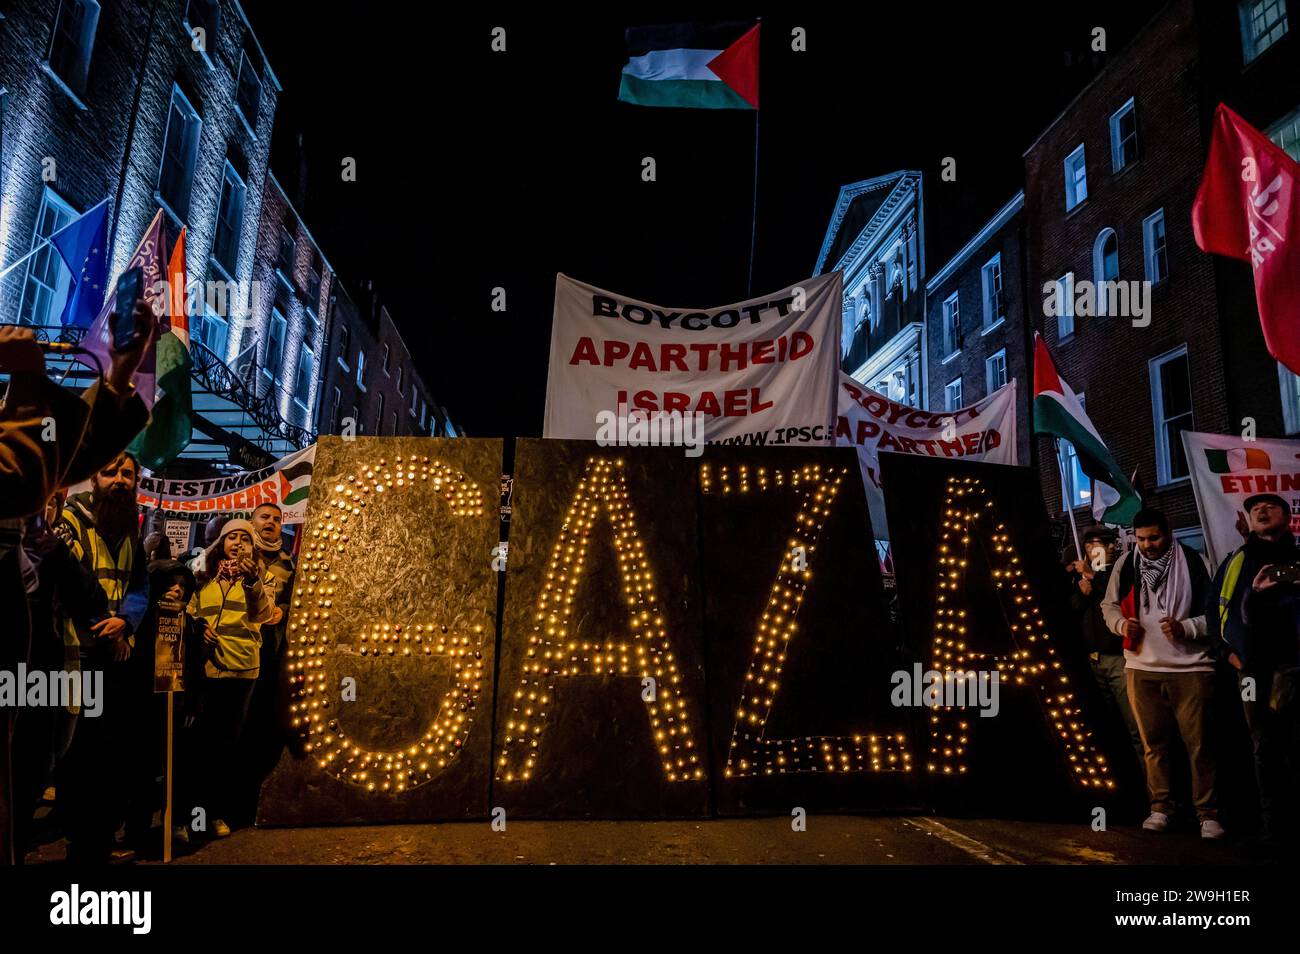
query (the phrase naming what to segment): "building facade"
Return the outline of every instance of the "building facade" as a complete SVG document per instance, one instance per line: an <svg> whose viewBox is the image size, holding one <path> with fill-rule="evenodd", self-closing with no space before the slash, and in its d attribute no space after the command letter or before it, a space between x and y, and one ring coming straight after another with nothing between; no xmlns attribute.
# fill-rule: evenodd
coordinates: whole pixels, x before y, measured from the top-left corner
<svg viewBox="0 0 1300 954"><path fill-rule="evenodd" d="M1055 356L1058 369L1084 401L1086 411L1125 472L1137 471L1146 501L1167 511L1179 537L1199 546L1201 533L1180 434L1184 429L1239 434L1250 416L1260 437L1294 434L1300 412L1293 378L1264 351L1248 264L1207 255L1194 245L1190 211L1201 178L1214 108L1221 99L1294 151L1300 114L1300 61L1284 1L1251 0L1231 4L1172 0L1076 98L1025 154L1029 289L1034 319ZM1065 493L1049 442L1040 438L1041 480L1049 507L1062 514L1066 494L1086 514L1089 487L1069 449L1065 448Z"/></svg>
<svg viewBox="0 0 1300 954"><path fill-rule="evenodd" d="M925 266L923 224L924 216L921 172L902 171L841 187L814 272L842 271L844 278L841 368L861 382L896 401L918 407L926 406L925 306L924 302Z"/></svg>
<svg viewBox="0 0 1300 954"><path fill-rule="evenodd" d="M386 306L382 305L369 284L355 300L340 283L336 285L330 320L317 423L319 433L388 436L416 435L457 437L460 432L450 423L445 410L437 405L412 360L407 347Z"/></svg>
<svg viewBox="0 0 1300 954"><path fill-rule="evenodd" d="M231 0L15 0L0 21L0 271L10 269L0 283L0 321L21 321L56 335L72 276L45 238L105 198L109 200L109 280L115 282L159 208L170 243L186 228L187 273L191 282L203 282L203 310L192 318L196 423L194 438L182 457L198 466L241 467L276 457L310 439L310 434L245 388L229 366L250 304L275 109L281 88L238 2Z"/></svg>
<svg viewBox="0 0 1300 954"><path fill-rule="evenodd" d="M926 283L926 361L929 371L929 411L948 411L974 404L1014 379L1017 383L1017 460L1022 466L1031 464L1031 428L1032 382L1029 377L1031 333L1025 292L1023 191L1012 198Z"/></svg>

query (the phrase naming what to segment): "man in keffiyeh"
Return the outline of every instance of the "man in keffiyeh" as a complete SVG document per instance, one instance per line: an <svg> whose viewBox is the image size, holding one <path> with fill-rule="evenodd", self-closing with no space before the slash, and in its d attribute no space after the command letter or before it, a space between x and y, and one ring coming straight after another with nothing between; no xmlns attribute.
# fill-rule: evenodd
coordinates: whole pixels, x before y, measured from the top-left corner
<svg viewBox="0 0 1300 954"><path fill-rule="evenodd" d="M1142 828L1164 832L1175 807L1172 790L1172 742L1180 736L1191 763L1193 799L1203 838L1220 838L1225 833L1217 818L1211 720L1215 664L1207 634L1205 610L1211 580L1203 556L1174 540L1165 514L1153 508L1144 508L1133 519L1137 547L1122 557L1112 573L1101 608L1108 627L1123 639L1127 688L1143 743L1151 811Z"/></svg>

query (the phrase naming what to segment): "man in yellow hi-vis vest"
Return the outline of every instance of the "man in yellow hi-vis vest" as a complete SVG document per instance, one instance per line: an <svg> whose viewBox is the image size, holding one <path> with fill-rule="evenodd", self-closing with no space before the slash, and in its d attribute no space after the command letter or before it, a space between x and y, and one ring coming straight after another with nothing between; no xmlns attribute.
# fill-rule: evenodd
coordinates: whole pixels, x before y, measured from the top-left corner
<svg viewBox="0 0 1300 954"><path fill-rule="evenodd" d="M133 649L134 635L147 609L148 588L145 559L141 548L136 490L138 471L134 457L123 452L92 477L92 491L70 497L64 510L62 531L74 556L95 575L108 600L108 615L94 620L72 612L65 638L70 659L74 652L84 673L102 673L104 704L98 717L79 716L65 764L65 780L59 787L59 802L66 813L70 860L107 863L115 848L115 835L124 815L125 798L118 761L131 739L124 737L132 706L127 662Z"/></svg>

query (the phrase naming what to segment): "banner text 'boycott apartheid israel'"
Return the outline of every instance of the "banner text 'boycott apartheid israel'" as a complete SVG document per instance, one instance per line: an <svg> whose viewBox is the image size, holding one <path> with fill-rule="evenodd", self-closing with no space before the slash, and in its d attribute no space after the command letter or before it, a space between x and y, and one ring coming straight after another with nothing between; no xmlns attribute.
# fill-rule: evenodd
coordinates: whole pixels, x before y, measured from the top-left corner
<svg viewBox="0 0 1300 954"><path fill-rule="evenodd" d="M1182 438L1194 493L1201 520L1208 557L1215 568L1245 541L1239 526L1246 523L1244 503L1248 497L1261 493L1275 493L1287 503L1291 516L1291 532L1300 534L1300 440L1261 439L1247 440L1240 437L1188 431L1182 431Z"/></svg>
<svg viewBox="0 0 1300 954"><path fill-rule="evenodd" d="M705 441L759 445L831 443L842 295L839 272L810 279L767 296L708 310L668 308L628 299L557 274L544 429L545 438L595 440L601 420L611 415L652 418L661 413L701 416Z"/></svg>
<svg viewBox="0 0 1300 954"><path fill-rule="evenodd" d="M879 540L888 539L884 497L880 477L879 453L888 452L1016 465L1016 383L1014 379L975 405L943 412L930 412L894 402L841 372L839 378L839 410L836 428L836 442L842 446L856 446L875 536Z"/></svg>

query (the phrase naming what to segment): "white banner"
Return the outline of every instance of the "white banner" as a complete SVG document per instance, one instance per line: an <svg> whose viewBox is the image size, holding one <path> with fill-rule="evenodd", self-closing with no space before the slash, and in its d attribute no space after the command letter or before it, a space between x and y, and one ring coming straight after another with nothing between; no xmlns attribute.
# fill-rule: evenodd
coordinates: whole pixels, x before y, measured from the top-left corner
<svg viewBox="0 0 1300 954"><path fill-rule="evenodd" d="M836 437L838 446L856 446L876 540L889 539L879 465L879 454L885 452L912 454L951 459L960 459L1016 465L1016 383L1014 379L975 405L948 412L930 412L896 403L841 372Z"/></svg>
<svg viewBox="0 0 1300 954"><path fill-rule="evenodd" d="M1284 499L1290 507L1292 533L1300 533L1300 441L1259 439L1248 441L1236 436L1183 431L1182 436L1209 559L1215 568L1245 541L1238 524L1245 525L1244 500L1259 493L1274 493Z"/></svg>
<svg viewBox="0 0 1300 954"><path fill-rule="evenodd" d="M261 503L277 503L281 508L284 525L304 523L316 448L313 444L264 468L216 477L175 479L156 477L147 469L143 469L136 494L140 507L160 509L175 519L203 520L217 513L246 517Z"/></svg>
<svg viewBox="0 0 1300 954"><path fill-rule="evenodd" d="M668 308L628 299L557 274L543 437L593 440L611 417L653 417L663 412L699 417L705 441L763 445L832 443L831 425L835 412L835 382L838 369L842 284L839 272L813 278L765 297L711 309Z"/></svg>

